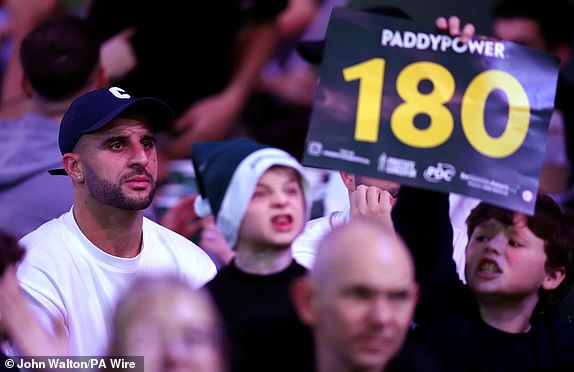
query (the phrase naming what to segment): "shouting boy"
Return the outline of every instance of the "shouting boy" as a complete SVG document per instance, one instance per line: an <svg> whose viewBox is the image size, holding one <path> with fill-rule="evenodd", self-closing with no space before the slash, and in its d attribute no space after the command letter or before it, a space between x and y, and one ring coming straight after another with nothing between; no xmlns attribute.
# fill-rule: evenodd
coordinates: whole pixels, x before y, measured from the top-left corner
<svg viewBox="0 0 574 372"><path fill-rule="evenodd" d="M466 251L465 275L468 287L459 282L443 283L446 301L437 301L432 322L417 329L424 335L426 343L448 370L511 371L573 370L574 359L571 351L574 347L574 328L571 323L560 321L556 315L556 306L569 290L574 278L574 256L572 231L558 205L548 196L541 194L537 200L534 216L530 216L490 205L483 202L473 209L467 220L469 241Z"/></svg>
<svg viewBox="0 0 574 372"><path fill-rule="evenodd" d="M229 337L231 352L231 371L299 371L312 369L312 337L309 329L300 322L290 298L290 286L294 279L306 274L306 269L295 261L291 254L291 244L302 230L308 218L311 201L310 191L301 166L292 156L281 150L265 146L246 138L240 138L226 142L197 143L193 145L192 154L200 194L195 203L197 214L203 216L213 215L218 229L225 239L227 245L235 251L235 256L228 265L224 266L207 286L219 309Z"/></svg>

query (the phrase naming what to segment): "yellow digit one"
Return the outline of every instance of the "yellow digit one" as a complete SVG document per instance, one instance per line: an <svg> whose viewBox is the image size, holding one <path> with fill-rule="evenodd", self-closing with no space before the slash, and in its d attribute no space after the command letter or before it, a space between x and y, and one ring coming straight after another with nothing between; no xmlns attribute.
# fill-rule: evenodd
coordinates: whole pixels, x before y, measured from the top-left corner
<svg viewBox="0 0 574 372"><path fill-rule="evenodd" d="M471 145L479 152L489 157L496 158L501 158L509 156L518 150L522 144L527 134L530 120L530 108L528 98L521 85L513 76L505 72L491 69L480 74L471 81L463 97L461 107L461 120L464 133ZM508 100L508 123L503 133L497 138L491 137L485 129L484 116L485 104L490 93L497 89L504 91Z"/></svg>
<svg viewBox="0 0 574 372"><path fill-rule="evenodd" d="M455 90L455 84L454 79L449 71L439 64L430 62L416 62L404 68L397 77L397 92L404 102L397 107L391 117L391 128L397 139L410 146L420 148L431 148L441 145L449 139L453 131L454 123L452 115L444 103L450 100ZM418 114L427 114L430 119L430 125L426 128L420 129L415 126L414 119ZM419 83L424 80L432 81L433 86L432 90L426 94L419 91Z"/></svg>
<svg viewBox="0 0 574 372"><path fill-rule="evenodd" d="M343 73L345 81L360 80L357 109L355 132L354 136L355 140L376 143L378 139L384 77L384 71L385 63L384 59L378 58L374 58L363 62L343 69Z"/></svg>

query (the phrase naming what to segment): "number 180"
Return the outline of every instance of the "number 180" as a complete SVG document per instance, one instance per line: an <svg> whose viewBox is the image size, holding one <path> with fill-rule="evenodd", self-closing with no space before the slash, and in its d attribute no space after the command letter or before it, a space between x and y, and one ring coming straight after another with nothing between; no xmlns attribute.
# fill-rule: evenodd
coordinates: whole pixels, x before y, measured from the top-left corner
<svg viewBox="0 0 574 372"><path fill-rule="evenodd" d="M469 84L463 96L461 104L461 122L464 134L469 142L478 152L493 158L502 158L510 155L520 148L528 131L530 119L530 107L527 95L521 85L511 74L498 70L488 70L477 75ZM449 139L455 126L452 114L444 104L451 99L455 91L455 82L453 76L445 67L433 62L416 62L406 66L399 74L396 83L397 92L403 102L397 106L391 115L390 121L391 129L396 137L406 145L419 148L431 148L441 145ZM343 69L343 75L346 82L360 80L354 138L358 141L377 142L378 137L383 91L385 60L381 58L374 58ZM484 110L488 96L497 89L505 93L508 100L508 121L504 132L498 137L491 137L485 129ZM426 114L430 119L430 125L424 129L417 128L413 121L418 114ZM420 93L418 86L422 80L430 80L433 85L432 91L426 94Z"/></svg>

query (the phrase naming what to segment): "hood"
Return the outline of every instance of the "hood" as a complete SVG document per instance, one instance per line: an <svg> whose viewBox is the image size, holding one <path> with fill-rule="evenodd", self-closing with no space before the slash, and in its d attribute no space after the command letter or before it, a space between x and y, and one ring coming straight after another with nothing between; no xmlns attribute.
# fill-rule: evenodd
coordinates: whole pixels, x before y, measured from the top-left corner
<svg viewBox="0 0 574 372"><path fill-rule="evenodd" d="M28 178L42 172L46 172L50 169L61 168L61 156L58 145L58 138L59 122L51 118L35 114L26 114L19 120L0 120L0 142L2 146L0 153L0 189L19 183Z"/></svg>

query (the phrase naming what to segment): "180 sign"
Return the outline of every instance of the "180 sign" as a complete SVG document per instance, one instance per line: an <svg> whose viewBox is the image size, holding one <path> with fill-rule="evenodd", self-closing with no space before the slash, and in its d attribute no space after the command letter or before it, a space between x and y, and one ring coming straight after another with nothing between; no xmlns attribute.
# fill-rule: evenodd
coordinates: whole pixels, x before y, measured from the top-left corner
<svg viewBox="0 0 574 372"><path fill-rule="evenodd" d="M498 70L489 70L480 73L471 80L464 93L461 104L461 122L463 131L470 144L480 153L491 158L501 158L508 157L519 149L525 140L530 125L530 107L528 98L521 84L509 73ZM391 130L400 141L409 146L419 148L431 148L439 146L449 139L454 129L453 115L445 105L455 93L455 79L445 67L437 63L424 61L410 64L403 68L397 76L396 85L397 92L402 101L392 112L390 120ZM354 137L356 141L373 142L378 141L385 71L385 58L374 58L342 69L343 75L346 82L360 80ZM505 93L508 100L508 118L504 132L499 137L493 137L485 130L484 111L488 96L496 89ZM431 121L427 128L421 130L415 126L414 119L418 114L427 114ZM421 93L417 87L424 80L432 81L433 89L428 93Z"/></svg>

